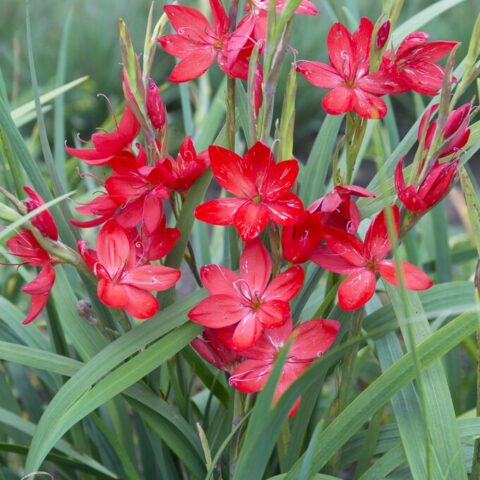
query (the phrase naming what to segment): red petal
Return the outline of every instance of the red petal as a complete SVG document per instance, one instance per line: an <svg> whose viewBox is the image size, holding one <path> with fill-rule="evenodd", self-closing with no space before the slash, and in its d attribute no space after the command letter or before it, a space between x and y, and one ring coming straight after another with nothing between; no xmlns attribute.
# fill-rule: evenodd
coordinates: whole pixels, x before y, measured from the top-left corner
<svg viewBox="0 0 480 480"><path fill-rule="evenodd" d="M260 391L264 386L272 369L273 363L273 359L259 360L247 359L240 364L233 372L229 379L229 384L241 392L248 393L254 393Z"/></svg>
<svg viewBox="0 0 480 480"><path fill-rule="evenodd" d="M301 266L295 266L297 267L292 267L281 273L274 278L268 286L264 293L263 298L266 300L281 300L285 302L288 302L296 296L302 287L304 279L304 272Z"/></svg>
<svg viewBox="0 0 480 480"><path fill-rule="evenodd" d="M312 360L323 355L330 347L336 338L341 324L335 320L317 319L313 319L299 325L293 332L294 337L294 341L289 352L289 358L292 357L298 360Z"/></svg>
<svg viewBox="0 0 480 480"><path fill-rule="evenodd" d="M426 43L415 48L415 58L421 57L422 60L432 62L436 62L449 53L459 43L455 41L435 41Z"/></svg>
<svg viewBox="0 0 480 480"><path fill-rule="evenodd" d="M255 312L256 320L260 321L265 328L273 329L284 325L290 317L290 309L289 305L286 301L278 300L267 300L269 301L262 302L259 308Z"/></svg>
<svg viewBox="0 0 480 480"><path fill-rule="evenodd" d="M122 284L129 284L135 287L143 290L158 291L166 290L176 284L181 275L180 270L160 265L144 265L129 270L121 279Z"/></svg>
<svg viewBox="0 0 480 480"><path fill-rule="evenodd" d="M234 217L233 223L241 237L242 241L250 240L256 238L263 231L267 224L269 219L269 209L267 209L265 205L251 202L245 202L238 210L235 214Z"/></svg>
<svg viewBox="0 0 480 480"><path fill-rule="evenodd" d="M372 221L366 233L364 244L365 257L369 259L374 258L377 260L383 259L392 249L387 223L386 209L383 209ZM391 212L396 233L398 235L400 224L400 218L398 206L394 205L391 207Z"/></svg>
<svg viewBox="0 0 480 480"><path fill-rule="evenodd" d="M250 164L241 157L230 150L217 146L210 146L208 150L213 174L220 185L226 190L238 197L245 198L252 198L258 195L256 168L261 167L265 158L255 155L250 157L260 161L259 164ZM260 169L258 173L262 174L264 169Z"/></svg>
<svg viewBox="0 0 480 480"><path fill-rule="evenodd" d="M311 257L311 260L322 268L339 274L347 274L358 269L354 266L343 257L332 251L328 246L324 245L320 245L315 248Z"/></svg>
<svg viewBox="0 0 480 480"><path fill-rule="evenodd" d="M171 55L177 57L184 58L194 54L203 48L207 49L206 45L199 45L188 38L175 34L170 35L165 35L161 37L157 40L165 51Z"/></svg>
<svg viewBox="0 0 480 480"><path fill-rule="evenodd" d="M433 283L423 271L414 265L406 262L401 262L401 266L403 274L404 284L405 288L411 290L422 290L430 288ZM377 264L377 270L382 277L390 283L398 287L399 285L399 280L394 260L383 260Z"/></svg>
<svg viewBox="0 0 480 480"><path fill-rule="evenodd" d="M220 295L213 295L204 299L188 313L188 317L194 322L210 328L219 328L224 327L238 323L249 314L245 307L241 306L238 296L234 296L222 294Z"/></svg>
<svg viewBox="0 0 480 480"><path fill-rule="evenodd" d="M93 165L107 165L112 155L107 155L107 156L103 153L99 152L94 148L72 148L65 145L65 149L69 155L82 160L86 162L85 163Z"/></svg>
<svg viewBox="0 0 480 480"><path fill-rule="evenodd" d="M268 178L272 175L272 171L275 167L275 161L273 153L268 146L261 142L256 142L245 154L243 161L240 165L241 170L244 176L257 186L256 191L264 192L267 189L263 186L268 183Z"/></svg>
<svg viewBox="0 0 480 480"><path fill-rule="evenodd" d="M332 115L342 114L347 112L353 110L356 101L356 97L353 89L347 87L339 86L328 92L323 98L322 105L326 112Z"/></svg>
<svg viewBox="0 0 480 480"><path fill-rule="evenodd" d="M203 47L196 50L196 51L183 58L174 68L168 78L169 81L179 83L189 81L199 77L205 73L211 66L215 58L215 50L210 47L205 48Z"/></svg>
<svg viewBox="0 0 480 480"><path fill-rule="evenodd" d="M375 292L376 282L375 274L370 269L362 268L351 274L340 285L338 292L338 298L340 307L345 310L354 310L360 308L371 299Z"/></svg>
<svg viewBox="0 0 480 480"><path fill-rule="evenodd" d="M147 233L151 234L157 230L161 224L164 215L163 212L163 208L162 199L158 197L153 194L149 194L144 197L142 216L142 222L145 229Z"/></svg>
<svg viewBox="0 0 480 480"><path fill-rule="evenodd" d="M196 42L212 42L211 38L209 38L208 33L211 32L211 27L206 17L199 11L194 8L186 6L166 5L164 10L176 32L189 39Z"/></svg>
<svg viewBox="0 0 480 480"><path fill-rule="evenodd" d="M235 295L236 291L233 287L233 283L239 280L238 274L223 266L212 264L210 265L202 266L200 270L200 275L204 288L212 295L220 294Z"/></svg>
<svg viewBox="0 0 480 480"><path fill-rule="evenodd" d="M23 286L21 290L25 293L32 295L48 295L54 283L56 274L55 275L55 270L51 264L47 262L38 275L31 281Z"/></svg>
<svg viewBox="0 0 480 480"><path fill-rule="evenodd" d="M261 187L262 197L270 202L279 199L287 193L289 189L293 186L297 178L299 170L299 166L297 160L286 160L272 166L268 172Z"/></svg>
<svg viewBox="0 0 480 480"><path fill-rule="evenodd" d="M235 215L238 210L245 202L244 200L235 198L226 198L222 199L216 199L208 201L196 207L194 214L196 219L215 225L229 225L233 224Z"/></svg>
<svg viewBox="0 0 480 480"><path fill-rule="evenodd" d="M356 98L355 103L353 108L356 113L362 117L369 119L379 119L384 118L387 112L387 108L386 105L382 99L372 94L366 92L357 88L354 90Z"/></svg>
<svg viewBox="0 0 480 480"><path fill-rule="evenodd" d="M340 255L353 267L360 267L364 265L366 259L363 253L364 247L362 242L355 236L337 228L327 228L324 232L324 238L332 251Z"/></svg>
<svg viewBox="0 0 480 480"><path fill-rule="evenodd" d="M98 261L104 266L111 278L114 278L117 273L121 270L128 267L134 259L129 257L134 256L134 252L130 241L124 230L114 221L109 221L103 226L98 235L96 244L97 248Z"/></svg>
<svg viewBox="0 0 480 480"><path fill-rule="evenodd" d="M129 286L125 286L125 293L127 302L124 309L134 317L138 319L146 319L152 317L158 310L160 305L157 299L151 294L145 291Z"/></svg>
<svg viewBox="0 0 480 480"><path fill-rule="evenodd" d="M97 294L100 300L105 304L110 307L117 308L124 308L128 301L126 294L127 287L113 282L107 279L101 278L99 281L97 288Z"/></svg>
<svg viewBox="0 0 480 480"><path fill-rule="evenodd" d="M329 65L320 62L306 61L301 63L295 68L299 73L303 75L305 79L315 86L322 88L333 88L338 87L343 84L343 80L334 68Z"/></svg>
<svg viewBox="0 0 480 480"><path fill-rule="evenodd" d="M251 291L256 292L257 296L261 296L264 292L270 278L272 270L272 264L270 256L267 250L263 244L259 239L248 241L246 244L240 258L240 275L247 283Z"/></svg>
<svg viewBox="0 0 480 480"><path fill-rule="evenodd" d="M304 211L304 207L302 202L298 196L292 193L286 193L280 198L274 201L269 201L266 205L269 211L271 219L274 222L283 225L292 225L296 223L301 215Z"/></svg>
<svg viewBox="0 0 480 480"><path fill-rule="evenodd" d="M352 42L354 46L355 55L354 56L354 62L356 69L356 78L368 73L370 62L370 49L371 39L374 27L372 22L367 17L361 17L358 29L352 34Z"/></svg>
<svg viewBox="0 0 480 480"><path fill-rule="evenodd" d="M435 95L442 86L444 75L444 70L439 66L432 63L417 61L400 72L400 77L407 87L415 92L431 96Z"/></svg>
<svg viewBox="0 0 480 480"><path fill-rule="evenodd" d="M26 317L23 322L24 325L28 324L36 319L46 305L47 304L49 295L54 283L56 275L54 268L51 264L47 263L36 277L22 288L22 292L26 293L32 296L29 310Z"/></svg>
<svg viewBox="0 0 480 480"><path fill-rule="evenodd" d="M223 5L220 0L210 0L210 8L211 8L213 24L215 28L215 32L217 36L221 36L227 33L229 25L229 20L227 14Z"/></svg>
<svg viewBox="0 0 480 480"><path fill-rule="evenodd" d="M248 313L238 324L235 328L232 338L232 345L234 349L239 351L248 349L259 339L262 333L263 329L260 323L256 319L254 314Z"/></svg>
<svg viewBox="0 0 480 480"><path fill-rule="evenodd" d="M328 35L327 40L328 53L332 66L346 78L347 78L356 70L354 51L355 51L355 47L352 42L351 34L343 24L336 22L331 28Z"/></svg>

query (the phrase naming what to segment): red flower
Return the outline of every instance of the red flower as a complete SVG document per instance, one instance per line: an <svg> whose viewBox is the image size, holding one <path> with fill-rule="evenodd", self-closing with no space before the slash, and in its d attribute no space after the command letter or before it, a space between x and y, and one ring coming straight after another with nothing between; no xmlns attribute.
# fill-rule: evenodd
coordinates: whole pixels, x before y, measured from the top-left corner
<svg viewBox="0 0 480 480"><path fill-rule="evenodd" d="M84 161L88 164L96 166L109 164L112 160L131 162L135 157L130 148L132 143L139 132L140 128L139 122L127 104L119 124L113 132L105 133L96 133L92 135L91 140L93 144L93 148L87 148L81 149L66 147L66 151L71 155Z"/></svg>
<svg viewBox="0 0 480 480"><path fill-rule="evenodd" d="M275 403L287 389L310 365L316 359L322 356L334 342L339 330L339 324L336 320L314 319L301 324L292 332L292 323L291 319L281 328L266 330L258 342L250 349L242 353L247 358L234 370L229 380L230 384L238 390L247 393L254 393L262 390L272 370L279 352L289 339L294 339L289 351L278 383L274 395ZM294 415L300 403L300 397L291 409L289 416Z"/></svg>
<svg viewBox="0 0 480 480"><path fill-rule="evenodd" d="M221 340L218 335L218 330L216 329L207 328L203 331L202 336L193 340L191 344L200 356L220 370L231 372L238 363L241 358L241 356L227 347Z"/></svg>
<svg viewBox="0 0 480 480"><path fill-rule="evenodd" d="M212 171L219 184L236 197L210 200L197 207L195 211L196 218L205 222L217 225L234 225L244 241L255 238L262 232L269 221L283 225L293 225L303 210L303 204L297 196L289 191L295 182L297 177L299 168L296 160L288 160L276 164L271 150L261 142L257 142L253 147L249 149L243 158L231 151L221 147L213 146L209 147L209 153Z"/></svg>
<svg viewBox="0 0 480 480"><path fill-rule="evenodd" d="M58 240L58 231L54 220L51 214L48 210L46 210L36 215L32 220L32 224L40 231L43 236L55 241ZM28 196L23 202L26 206L28 213L45 204L42 198L32 187L25 186L24 189Z"/></svg>
<svg viewBox="0 0 480 480"><path fill-rule="evenodd" d="M103 226L98 235L96 245L96 262L93 252L86 249L82 242L79 246L79 250L88 265L93 265L93 271L99 279L97 290L98 296L103 303L110 307L124 309L133 316L139 319L145 319L154 315L159 307L159 301L148 291L161 291L172 287L180 277L180 271L175 269L159 265L137 265L135 247L123 229L114 221L109 221Z"/></svg>
<svg viewBox="0 0 480 480"><path fill-rule="evenodd" d="M251 49L247 51L237 50L233 51L229 45L230 35L228 34L229 24L228 16L220 0L209 0L212 13L212 25L204 15L194 8L185 6L168 5L163 8L177 34L161 36L158 40L165 52L182 59L174 68L168 79L173 82L184 82L197 78L205 73L210 67L216 58L219 66L227 75L238 78L247 79L248 75L248 62L246 58Z"/></svg>
<svg viewBox="0 0 480 480"><path fill-rule="evenodd" d="M202 173L208 168L209 164L208 152L205 151L197 155L191 137L187 137L182 143L178 154L176 160L172 158L165 158L158 163L158 167L162 170L163 180L167 187L175 191L183 192L187 191Z"/></svg>
<svg viewBox="0 0 480 480"><path fill-rule="evenodd" d="M375 197L374 194L359 186L353 185L337 185L332 191L314 202L308 209L312 213L317 212L321 213L322 223L327 226L343 229L352 234L356 233L361 219L360 213L355 201L352 200L352 196L367 198Z"/></svg>
<svg viewBox="0 0 480 480"><path fill-rule="evenodd" d="M169 198L169 194L163 182L163 177L161 169L157 167L144 166L137 169L113 175L106 180L105 187L110 198L118 204L122 206L121 210L117 213L115 218L121 226L127 229L132 228L141 222L149 232L153 232L161 223L163 216L163 209L162 200Z"/></svg>
<svg viewBox="0 0 480 480"><path fill-rule="evenodd" d="M353 111L362 117L374 119L382 118L386 115L387 109L385 103L377 96L389 93L390 89L384 78L375 77L369 74L370 62L370 47L373 29L373 24L368 18L361 18L358 30L352 34L340 23L335 23L330 30L327 40L330 65L318 62L304 61L296 68L309 82L318 87L333 89L323 97L322 105L327 113L335 115Z"/></svg>
<svg viewBox="0 0 480 480"><path fill-rule="evenodd" d="M35 320L47 304L49 295L55 280L55 270L53 265L57 260L44 250L30 231L25 230L11 238L5 243L13 255L20 257L24 262L37 267L42 267L41 271L33 280L22 287L22 292L26 293L32 297L28 313L22 324L27 324Z"/></svg>
<svg viewBox="0 0 480 480"><path fill-rule="evenodd" d="M472 107L472 103L467 103L454 110L449 114L441 133L441 137L442 143L438 151L433 152L440 157L444 157L456 153L465 146L468 141L470 134L469 121L470 123L470 112ZM418 133L419 143L425 134L424 147L427 152L430 148L437 129L437 119L430 123L431 116L438 108L439 104L434 104L427 110L422 117Z"/></svg>
<svg viewBox="0 0 480 480"><path fill-rule="evenodd" d="M408 186L405 183L403 172L403 158L401 158L395 170L395 188L399 199L405 206L409 210L416 213L423 213L427 211L444 198L449 191L454 181L456 176L459 159L457 158L450 161L441 163L437 160L424 177L419 186L414 183Z"/></svg>
<svg viewBox="0 0 480 480"><path fill-rule="evenodd" d="M302 267L292 267L277 276L269 284L272 268L270 256L260 240L256 239L246 244L240 259L240 275L227 268L217 265L209 265L202 267L200 274L204 286L210 294L188 313L189 318L193 321L209 328L217 329L234 325L232 340L232 347L238 350L244 350L253 345L259 338L264 328L276 328L284 324L290 316L290 307L288 302L297 294L303 284L304 274Z"/></svg>
<svg viewBox="0 0 480 480"><path fill-rule="evenodd" d="M374 295L376 284L376 273L379 273L382 278L398 287L399 282L394 260L384 259L392 248L389 238L385 214L385 209L374 218L367 231L364 242L360 241L357 237L337 228L325 229L324 237L329 247L334 254L329 257L325 255L311 259L323 268L341 274L348 274L348 278L341 283L338 292L339 306L345 310L353 310L361 307ZM425 273L415 266L406 262L401 262L402 269L406 288L412 290L423 290L431 287L432 283ZM398 207L392 206L392 210L396 230L398 233L400 220Z"/></svg>
<svg viewBox="0 0 480 480"><path fill-rule="evenodd" d="M452 41L441 41L427 42L428 34L421 32L414 32L407 36L401 43L396 52L387 51L382 60L380 71L385 73L396 85L394 93L400 93L409 90L428 95L436 95L437 91L441 88L445 71L435 63L448 53L459 43Z"/></svg>
<svg viewBox="0 0 480 480"><path fill-rule="evenodd" d="M291 263L303 263L309 260L315 247L321 242L323 230L322 225L322 215L319 213L310 213L310 211L305 211L300 217L296 224L292 226L287 226L283 228L281 241L283 257Z"/></svg>
<svg viewBox="0 0 480 480"><path fill-rule="evenodd" d="M328 254L328 247L324 246L317 247L322 239L323 226L340 228L352 234L356 233L360 220L360 213L356 204L351 198L352 196L371 197L375 195L360 187L353 185L337 185L332 192L317 200L303 213L295 225L284 227L282 233L282 248L284 258L293 263L303 263L310 259L312 255Z"/></svg>

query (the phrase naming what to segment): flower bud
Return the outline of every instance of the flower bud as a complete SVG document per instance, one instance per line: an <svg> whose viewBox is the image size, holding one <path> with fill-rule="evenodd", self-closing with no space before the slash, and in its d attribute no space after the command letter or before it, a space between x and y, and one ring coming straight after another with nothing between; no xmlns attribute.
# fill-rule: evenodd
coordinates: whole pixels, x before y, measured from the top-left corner
<svg viewBox="0 0 480 480"><path fill-rule="evenodd" d="M146 100L147 112L152 123L155 129L160 130L164 128L166 123L166 110L158 87L152 79L150 85L147 91L147 96Z"/></svg>
<svg viewBox="0 0 480 480"><path fill-rule="evenodd" d="M390 32L391 24L390 20L386 20L380 27L377 32L376 39L376 44L377 50L381 50L385 45L388 40Z"/></svg>

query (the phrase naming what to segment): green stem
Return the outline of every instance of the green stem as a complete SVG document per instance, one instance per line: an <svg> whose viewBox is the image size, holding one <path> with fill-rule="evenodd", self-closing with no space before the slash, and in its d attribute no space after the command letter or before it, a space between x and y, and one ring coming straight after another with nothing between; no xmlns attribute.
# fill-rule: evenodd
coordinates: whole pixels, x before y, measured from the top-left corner
<svg viewBox="0 0 480 480"><path fill-rule="evenodd" d="M358 351L358 343L356 343L346 354L342 367L341 379L337 399L334 406L334 417L338 417L348 404L348 397L356 358ZM360 335L363 316L363 308L354 311L352 323L348 336L347 342L355 339ZM341 451L339 450L332 459L330 466L333 474L336 474L341 460Z"/></svg>

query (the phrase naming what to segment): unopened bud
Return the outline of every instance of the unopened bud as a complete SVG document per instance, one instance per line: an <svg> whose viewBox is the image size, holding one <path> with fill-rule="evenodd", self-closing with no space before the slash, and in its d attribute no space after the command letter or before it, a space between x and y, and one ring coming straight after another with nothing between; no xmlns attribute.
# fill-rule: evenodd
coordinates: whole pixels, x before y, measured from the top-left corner
<svg viewBox="0 0 480 480"><path fill-rule="evenodd" d="M160 130L164 128L166 121L166 111L165 106L162 99L160 91L158 87L152 79L150 85L147 91L147 96L146 100L147 106L147 112L150 119L155 129Z"/></svg>
<svg viewBox="0 0 480 480"><path fill-rule="evenodd" d="M380 27L377 32L376 39L376 44L377 50L381 50L385 45L388 40L390 32L391 24L390 20L386 20Z"/></svg>

